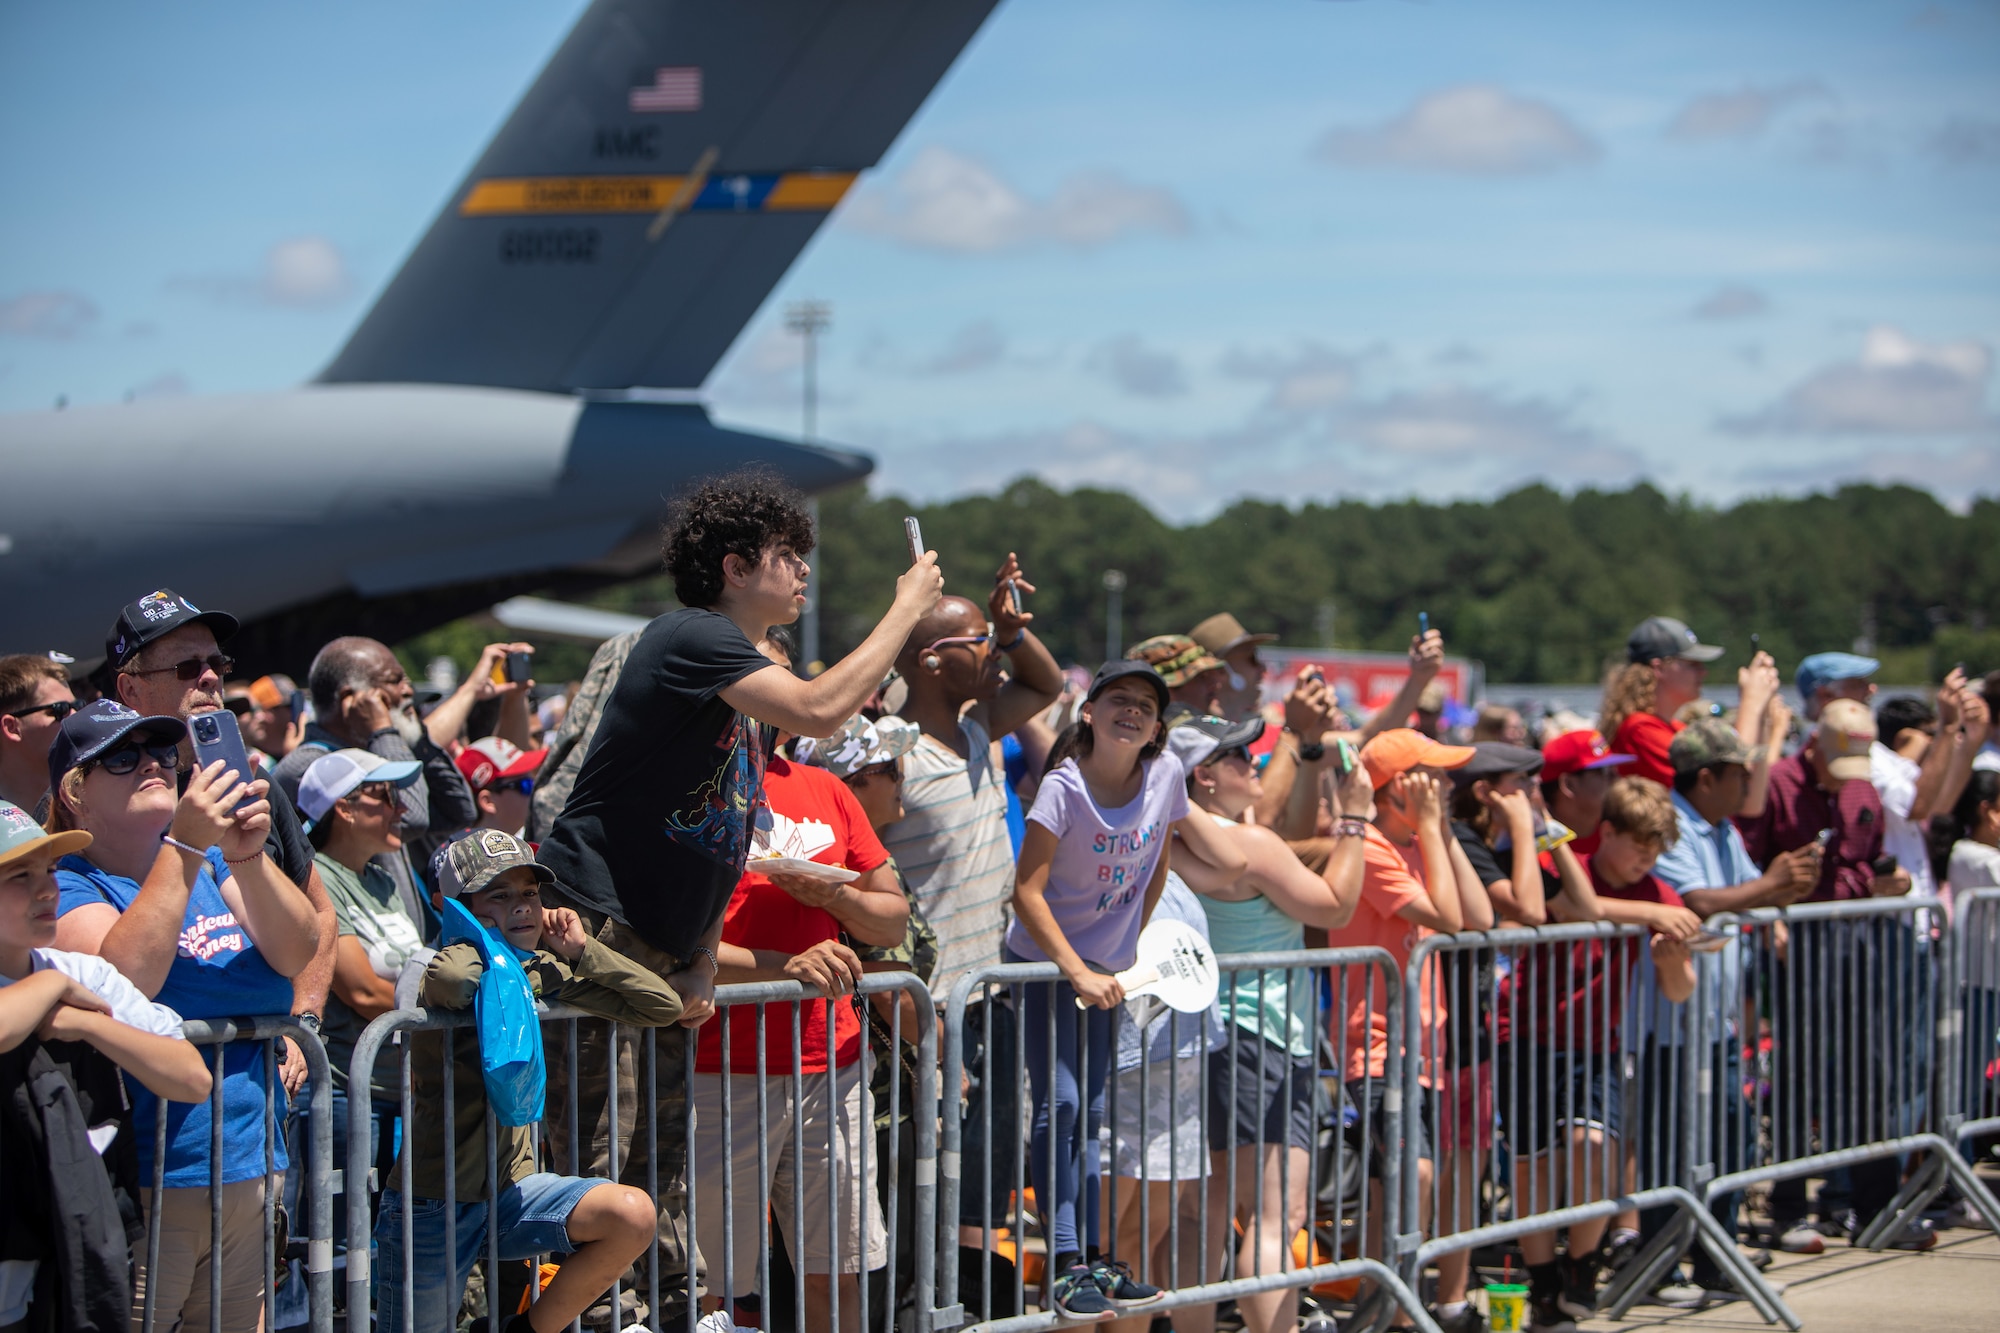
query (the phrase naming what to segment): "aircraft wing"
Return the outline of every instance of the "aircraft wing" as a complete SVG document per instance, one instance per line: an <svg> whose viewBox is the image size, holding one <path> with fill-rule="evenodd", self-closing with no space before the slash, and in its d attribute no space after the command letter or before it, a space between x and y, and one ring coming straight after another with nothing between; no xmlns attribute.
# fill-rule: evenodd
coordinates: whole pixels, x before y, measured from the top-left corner
<svg viewBox="0 0 2000 1333"><path fill-rule="evenodd" d="M322 382L430 382L563 392L631 387L698 388L862 170L875 165L998 1L994 0L598 0L586 11L348 342L320 376Z"/></svg>

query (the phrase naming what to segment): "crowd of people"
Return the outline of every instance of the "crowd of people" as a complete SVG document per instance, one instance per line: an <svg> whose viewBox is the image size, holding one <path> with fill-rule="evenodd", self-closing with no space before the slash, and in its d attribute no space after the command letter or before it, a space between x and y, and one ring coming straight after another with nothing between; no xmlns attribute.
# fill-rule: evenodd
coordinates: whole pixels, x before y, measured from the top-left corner
<svg viewBox="0 0 2000 1333"><path fill-rule="evenodd" d="M183 1037L182 1020L289 1014L326 1048L336 1167L347 1163L350 1106L365 1098L379 1198L351 1181L332 1206L372 1210L379 1326L453 1327L477 1275L493 1330L768 1321L770 1248L801 1284L805 1333L857 1328L868 1281L881 1312L906 1299L914 1237L908 1180L916 1046L951 995L1000 963L1051 964L1061 979L967 1008L961 1087L941 1089L961 1132L960 1271L988 1304L1008 1281L992 1245L1027 1199L1009 1183L1024 1160L1044 1258L1038 1302L1072 1322L1147 1318L1168 1272L1267 1274L1293 1266L1329 1085L1378 1129L1403 1044L1376 970L1279 967L1238 974L1204 1016L1135 1009L1119 979L1149 921L1178 921L1223 955L1355 946L1382 948L1403 968L1428 936L1598 920L1632 928L1615 940L1531 947L1498 972L1492 952L1440 952L1419 994L1420 1097L1402 1123L1419 1144L1421 1228L1491 1217L1498 1159L1520 1215L1625 1193L1636 1145L1659 1136L1660 1097L1620 1125L1627 1054L1665 1085L1714 916L1809 901L1918 898L1917 931L1947 930L1956 893L2000 883L2000 674L1875 701L1875 660L1827 651L1797 664L1798 718L1769 655L1753 653L1729 709L1702 696L1718 648L1664 615L1633 629L1592 723L1487 706L1461 735L1447 724L1441 631L1414 636L1400 691L1357 718L1310 668L1276 696L1256 634L1225 611L1141 642L1091 676L1065 672L1034 632L1031 577L1012 552L958 596L929 551L912 560L881 620L848 657L812 675L793 662L815 534L804 502L767 475L702 484L677 501L664 547L680 608L601 646L584 679L553 697L499 667L531 644L492 643L457 688L424 699L389 645L357 636L327 642L304 677L238 680L226 648L238 622L162 588L116 612L100 669L78 680L49 655L0 657L0 1066L6 1067L6 1177L99 1224L73 1235L16 1217L0 1233L0 1328L112 1328L149 1304L157 1328L264 1327L268 1202L299 1218L317 1184L296 1167L314 1126L303 1052L234 1041L208 1057ZM495 1119L477 1040L414 1034L408 1124L398 1059L351 1070L361 1031L396 1009L465 1010L508 978L609 1022L548 1025L541 1128ZM1531 1329L1559 1333L1595 1311L1600 1282L1665 1221L1623 1213L1521 1237ZM1780 1181L1764 1243L1797 1252L1861 1230L1898 1191L1903 1165L1891 1155L1850 1167L1839 1212ZM1847 973L1800 964L1768 1003L1807 988L1826 1028L1865 1021ZM1464 1251L1438 1259L1434 1317L1447 1331L1483 1328ZM1733 1298L1732 1278L1701 1250L1653 1296L1685 1305ZM190 721L226 710L237 721L250 771L198 760ZM833 999L799 1004L716 1007L718 985L790 979ZM1279 1286L1234 1302L1248 1333L1295 1330L1300 1294ZM477 1272L490 1241L504 1261L558 1256L557 1274L515 1315L528 1275ZM1738 1142L1752 1113L1732 1062L1718 1115ZM1755 1037L1741 1008L1708 1016L1733 1061ZM915 972L936 1008L909 991L854 995L865 975ZM1740 996L1755 958L1736 939L1718 954ZM1769 1130L1803 1156L1818 1108ZM1175 1307L1180 1333L1212 1331L1215 1306ZM1206 1138L1162 1130L1202 1101ZM1936 1243L1922 1218L1891 1238L1908 1250ZM1725 1195L1716 1216L1738 1235L1742 1200ZM1828 1056L1837 1077L1877 1055Z"/></svg>

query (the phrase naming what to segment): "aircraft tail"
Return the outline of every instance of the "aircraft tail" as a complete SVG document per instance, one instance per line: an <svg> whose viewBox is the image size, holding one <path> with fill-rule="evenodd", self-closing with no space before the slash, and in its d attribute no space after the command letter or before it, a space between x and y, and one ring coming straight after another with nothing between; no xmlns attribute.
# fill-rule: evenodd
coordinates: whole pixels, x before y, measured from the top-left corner
<svg viewBox="0 0 2000 1333"><path fill-rule="evenodd" d="M694 388L700 385L861 171L876 164L998 0L594 0L321 379L325 382L434 382L563 392L633 387Z"/></svg>

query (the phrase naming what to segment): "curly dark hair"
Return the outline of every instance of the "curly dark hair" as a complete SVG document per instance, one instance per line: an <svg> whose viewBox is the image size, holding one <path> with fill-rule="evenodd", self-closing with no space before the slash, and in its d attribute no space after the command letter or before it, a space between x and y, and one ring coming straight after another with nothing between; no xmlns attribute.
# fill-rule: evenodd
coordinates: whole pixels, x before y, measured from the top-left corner
<svg viewBox="0 0 2000 1333"><path fill-rule="evenodd" d="M803 496L769 469L753 468L701 481L675 499L664 530L663 553L666 569L673 579L676 597L685 607L714 607L724 587L723 558L732 552L755 566L773 543L787 543L802 558L813 549L817 536Z"/></svg>

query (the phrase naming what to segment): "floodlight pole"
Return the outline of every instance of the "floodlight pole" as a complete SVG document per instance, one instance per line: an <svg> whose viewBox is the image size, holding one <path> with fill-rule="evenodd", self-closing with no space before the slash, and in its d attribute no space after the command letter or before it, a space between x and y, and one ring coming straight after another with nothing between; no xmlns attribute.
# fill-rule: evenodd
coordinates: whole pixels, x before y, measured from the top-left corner
<svg viewBox="0 0 2000 1333"><path fill-rule="evenodd" d="M787 329L800 335L803 341L803 441L809 445L815 442L817 403L817 344L819 335L831 326L831 306L828 302L810 299L793 303L787 307L785 319ZM796 664L803 674L810 674L811 664L820 661L819 598L817 571L809 574L805 608L801 616L800 635L801 662ZM808 505L816 530L818 523L817 499L808 499Z"/></svg>
<svg viewBox="0 0 2000 1333"><path fill-rule="evenodd" d="M1106 634L1105 661L1117 659L1122 653L1122 594L1127 584L1126 574L1116 568L1104 571L1102 582L1106 595Z"/></svg>

